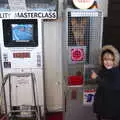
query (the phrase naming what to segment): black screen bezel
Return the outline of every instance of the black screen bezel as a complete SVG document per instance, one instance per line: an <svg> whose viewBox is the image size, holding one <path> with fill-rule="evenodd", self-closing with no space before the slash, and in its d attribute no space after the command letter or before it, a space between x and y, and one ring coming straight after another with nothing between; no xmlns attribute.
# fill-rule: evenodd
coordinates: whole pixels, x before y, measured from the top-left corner
<svg viewBox="0 0 120 120"><path fill-rule="evenodd" d="M38 30L37 19L5 19L2 21L3 25L3 30L4 44L5 47L34 47L38 46ZM25 42L18 42L17 40L17 42L14 40L12 40L12 30L11 25L14 24L32 24L33 26L33 40L32 40Z"/></svg>

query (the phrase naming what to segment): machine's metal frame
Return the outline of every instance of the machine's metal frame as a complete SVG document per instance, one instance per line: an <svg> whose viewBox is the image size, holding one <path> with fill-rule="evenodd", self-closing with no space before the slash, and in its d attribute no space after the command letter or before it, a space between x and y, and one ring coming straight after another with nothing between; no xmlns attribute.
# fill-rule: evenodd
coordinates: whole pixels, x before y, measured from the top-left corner
<svg viewBox="0 0 120 120"><path fill-rule="evenodd" d="M67 8L63 14L64 19L63 28L63 50L63 67L63 78L65 81L66 85L64 91L65 89L65 98L64 98L66 102L64 107L65 109L65 114L64 119L67 120L67 119L72 120L77 120L77 118L89 120L94 120L95 118L92 112L92 110L91 105L84 105L83 102L83 96L81 96L81 95L84 90L84 82L83 85L77 85L69 86L68 83L68 77L69 75L73 75L75 74L75 70L79 70L79 71L83 72L83 77L84 75L85 64L91 64L98 65L98 60L99 50L100 50L102 46L102 42L103 24L103 15L102 11L96 9L84 10L77 9ZM70 36L68 32L69 32L68 27L68 17L69 17L68 13L71 13L73 17L90 17L90 25L92 24L93 26L90 26L90 32L89 40L91 40L92 41L88 41L89 47L89 59L87 63L85 61L73 63L68 59L70 59L70 55L69 52L70 48L82 47L83 46L77 45L69 46L68 43L68 36ZM90 114L85 116L86 112L86 111L90 112L88 113ZM73 98L72 100L72 95L75 95L75 99ZM98 21L96 21L97 17L99 18ZM95 19L92 19L92 17L95 18ZM93 24L91 21L93 20ZM95 34L96 36L93 35ZM96 26L94 26L95 24ZM99 30L98 28L99 26ZM70 27L69 29L71 29ZM95 30L94 28L95 27ZM92 30L93 29L93 32ZM73 71L70 71L71 70ZM74 92L75 91L77 92Z"/></svg>
<svg viewBox="0 0 120 120"><path fill-rule="evenodd" d="M38 99L36 94L35 91L36 88L35 87L36 79L34 73L9 73L11 74L7 74L3 79L2 87L4 92L3 91L4 97L5 112L8 116L8 120L18 119L17 118L17 116L16 115L12 115L16 113L27 112L35 113L35 118L32 118L32 120L34 119L35 120L40 120L41 118L41 109L39 105L37 105L37 99ZM33 93L32 95L34 100L34 105L35 109L33 111L32 109L28 110L23 110L25 109L21 110L15 110L11 107L13 107L12 104L11 88L11 76L23 77L30 76L31 76L32 85L32 89ZM9 83L9 97L10 109L9 113L7 110L9 109L7 108L8 106L6 103L6 98L5 89L5 85L8 79ZM23 117L22 116L18 116L19 119ZM29 116L28 117L29 119Z"/></svg>

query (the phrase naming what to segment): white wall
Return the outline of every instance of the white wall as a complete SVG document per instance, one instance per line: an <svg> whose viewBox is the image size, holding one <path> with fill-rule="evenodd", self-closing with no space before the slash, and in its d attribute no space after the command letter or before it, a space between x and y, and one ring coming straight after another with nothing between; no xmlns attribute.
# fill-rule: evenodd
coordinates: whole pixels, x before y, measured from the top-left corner
<svg viewBox="0 0 120 120"><path fill-rule="evenodd" d="M45 70L45 81L46 99L47 107L48 111L58 111L63 109L63 105L62 86L62 65L61 42L62 42L61 37L62 37L61 32L61 23L58 19L58 21L49 22L45 22L44 25L44 48Z"/></svg>
<svg viewBox="0 0 120 120"><path fill-rule="evenodd" d="M59 2L58 15L58 19L56 20L46 22L45 21L43 26L44 30L44 55L45 73L45 90L46 102L48 111L59 111L63 110L63 82L62 64L62 19L61 19L63 4L63 0L58 0Z"/></svg>
<svg viewBox="0 0 120 120"><path fill-rule="evenodd" d="M98 8L103 11L104 18L105 17L107 17L108 13L108 0L96 0L98 4Z"/></svg>

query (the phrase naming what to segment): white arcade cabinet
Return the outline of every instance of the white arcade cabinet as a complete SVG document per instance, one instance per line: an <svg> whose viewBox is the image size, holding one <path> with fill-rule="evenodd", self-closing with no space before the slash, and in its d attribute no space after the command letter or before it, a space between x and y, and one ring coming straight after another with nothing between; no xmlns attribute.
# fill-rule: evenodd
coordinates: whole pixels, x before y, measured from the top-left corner
<svg viewBox="0 0 120 120"><path fill-rule="evenodd" d="M22 117L23 118L32 118L32 120L40 120L43 115L44 117L44 91L43 70L43 63L42 34L42 20L38 18L40 13L34 12L26 13L28 12L9 12L3 13L5 12L1 13L0 14L1 18L0 19L0 45L1 49L2 69L3 79L1 82L1 87L4 94L4 98L5 112L8 114L9 118L14 118L12 117L18 118Z"/></svg>

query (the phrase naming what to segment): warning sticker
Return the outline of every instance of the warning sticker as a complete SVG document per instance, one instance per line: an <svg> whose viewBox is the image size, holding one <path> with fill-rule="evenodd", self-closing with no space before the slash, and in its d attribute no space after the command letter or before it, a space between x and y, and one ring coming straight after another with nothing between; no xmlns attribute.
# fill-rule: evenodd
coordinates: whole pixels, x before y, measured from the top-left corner
<svg viewBox="0 0 120 120"><path fill-rule="evenodd" d="M82 47L70 47L69 52L70 62L75 63L73 62L77 63L85 61L86 57L86 47L84 46L80 46Z"/></svg>

